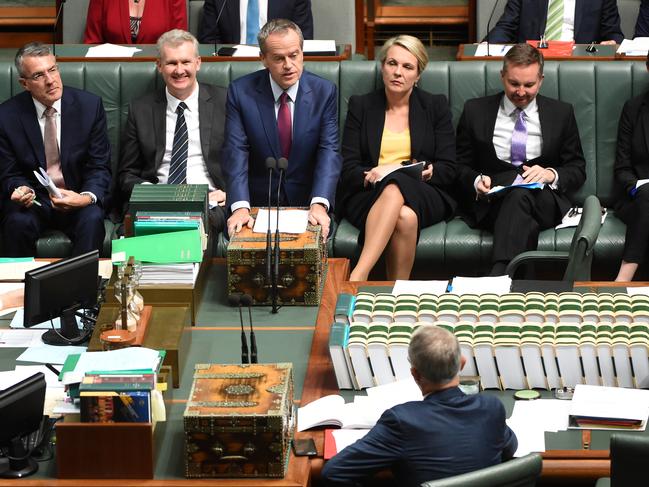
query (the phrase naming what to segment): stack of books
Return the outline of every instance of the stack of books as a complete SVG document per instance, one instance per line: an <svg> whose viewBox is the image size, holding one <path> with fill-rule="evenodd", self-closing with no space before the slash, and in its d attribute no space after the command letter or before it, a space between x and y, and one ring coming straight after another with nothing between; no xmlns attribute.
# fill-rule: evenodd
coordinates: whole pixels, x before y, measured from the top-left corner
<svg viewBox="0 0 649 487"><path fill-rule="evenodd" d="M407 351L412 333L422 324L434 324L455 333L467 362L460 375L467 376L480 375L482 388L508 389L573 387L580 384L627 387L649 387L649 296L620 294L541 293L537 292L475 295L433 294L374 294L361 292L356 295L340 294L328 344L340 389L361 389L405 379L411 374Z"/></svg>

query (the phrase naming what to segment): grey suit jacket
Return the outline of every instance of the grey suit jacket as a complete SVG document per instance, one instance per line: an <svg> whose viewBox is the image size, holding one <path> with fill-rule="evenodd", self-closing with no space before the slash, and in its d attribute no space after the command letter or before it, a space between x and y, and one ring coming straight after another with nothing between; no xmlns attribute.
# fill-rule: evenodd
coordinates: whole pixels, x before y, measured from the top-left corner
<svg viewBox="0 0 649 487"><path fill-rule="evenodd" d="M157 172L164 154L166 141L166 113L167 103L164 89L154 93L150 93L130 103L127 124L123 135L118 173L118 185L122 201L127 202L135 184L145 182L158 183ZM199 83L199 110L200 138L203 156L210 176L217 189L226 190L221 168L221 148L223 143L226 91L222 88L207 84Z"/></svg>

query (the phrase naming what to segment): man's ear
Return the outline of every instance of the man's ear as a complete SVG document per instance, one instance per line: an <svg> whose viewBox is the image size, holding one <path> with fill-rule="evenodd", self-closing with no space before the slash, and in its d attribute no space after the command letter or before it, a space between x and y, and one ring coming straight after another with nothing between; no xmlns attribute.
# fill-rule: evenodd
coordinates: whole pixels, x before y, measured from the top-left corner
<svg viewBox="0 0 649 487"><path fill-rule="evenodd" d="M460 371L463 370L463 369L466 364L466 357L462 355L460 357Z"/></svg>

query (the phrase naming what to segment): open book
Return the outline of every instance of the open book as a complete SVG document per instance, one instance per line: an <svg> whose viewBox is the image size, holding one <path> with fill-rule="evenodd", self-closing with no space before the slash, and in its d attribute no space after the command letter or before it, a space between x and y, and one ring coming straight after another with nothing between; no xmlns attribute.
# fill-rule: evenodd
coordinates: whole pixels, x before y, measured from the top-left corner
<svg viewBox="0 0 649 487"><path fill-rule="evenodd" d="M328 395L310 403L307 405L298 409L298 431L303 431L318 426L326 425L337 426L344 428L370 428L375 425L385 408L377 408L374 403L368 396L357 396L353 402L349 403L345 403L345 399L341 396L337 395Z"/></svg>
<svg viewBox="0 0 649 487"><path fill-rule="evenodd" d="M379 182L386 178L390 174L399 171L418 180L421 180L423 170L426 162L422 161L406 165L400 165L391 170L382 177L376 181Z"/></svg>

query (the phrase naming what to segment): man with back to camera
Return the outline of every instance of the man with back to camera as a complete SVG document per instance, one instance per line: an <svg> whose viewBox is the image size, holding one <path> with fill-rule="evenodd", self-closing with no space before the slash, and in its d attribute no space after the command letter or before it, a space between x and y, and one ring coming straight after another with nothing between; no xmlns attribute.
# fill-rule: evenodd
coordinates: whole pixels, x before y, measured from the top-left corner
<svg viewBox="0 0 649 487"><path fill-rule="evenodd" d="M616 0L508 0L502 15L485 40L494 43L523 43L529 40L539 40L542 36L547 40L574 41L578 44L589 44L593 42L612 45L623 42L624 37L620 25L620 19Z"/></svg>
<svg viewBox="0 0 649 487"><path fill-rule="evenodd" d="M311 7L311 0L206 0L204 4L202 18L198 36L200 43L242 44L257 44L257 36L261 27L268 21L275 19L289 19L299 26L305 39L313 39L313 21Z"/></svg>
<svg viewBox="0 0 649 487"><path fill-rule="evenodd" d="M288 159L288 167L283 180L279 203L283 206L309 206L309 222L322 226L322 237L328 236L330 225L328 212L332 207L342 163L338 147L337 95L336 85L303 69L303 39L299 26L285 19L275 19L267 23L259 33L259 43L262 62L266 68L234 80L228 87L224 151L223 157L228 195L228 205L232 214L228 220L227 226L230 237L245 225L252 227L253 221L249 211L251 206L266 206L268 199L269 170L264 165L268 157ZM278 173L274 173L272 180L273 202L277 195Z"/></svg>
<svg viewBox="0 0 649 487"><path fill-rule="evenodd" d="M124 134L118 176L119 184L124 200L128 201L134 185L140 183L163 184L205 184L209 185L210 219L211 227L218 233L225 228L225 187L221 167L221 152L225 119L225 90L219 87L198 82L196 76L201 66L197 39L188 32L176 29L163 34L157 41L158 51L157 67L165 83L165 88L153 93L149 93L131 103L126 128Z"/></svg>
<svg viewBox="0 0 649 487"><path fill-rule="evenodd" d="M467 360L461 355L458 342L454 335L445 329L432 325L425 325L418 328L412 337L408 350L412 375L425 399L405 403L386 410L377 423L366 436L339 452L325 464L322 473L323 484L329 487L353 486L357 482L377 471L390 468L396 479L395 485L402 487L418 487L425 481L444 478L491 466L513 457L517 447L517 437L505 423L505 408L496 397L481 394L465 395L459 388L459 373Z"/></svg>
<svg viewBox="0 0 649 487"><path fill-rule="evenodd" d="M557 225L572 205L567 195L579 189L586 179L585 161L572 105L539 95L543 79L543 57L539 50L527 44L517 44L505 56L501 73L504 93L466 101L457 129L457 148L458 180L461 190L460 200L466 220L471 226L493 230L492 275L502 275L511 259L521 252L536 249L539 231ZM515 188L493 195L486 195L495 186L517 185L522 183L544 183L544 189Z"/></svg>
<svg viewBox="0 0 649 487"><path fill-rule="evenodd" d="M0 107L0 194L3 217L4 254L10 256L36 256L36 242L44 230L54 228L62 230L73 242L73 256L102 248L105 233L104 218L111 180L110 161L111 151L107 133L106 118L101 98L88 92L63 85L56 60L48 45L33 41L19 49L14 60L20 83L25 91L4 102ZM48 193L35 177L33 171L46 170L49 177L59 190L61 197L49 197Z"/></svg>

